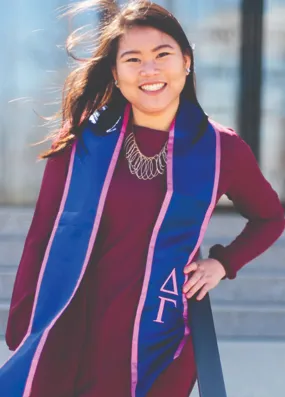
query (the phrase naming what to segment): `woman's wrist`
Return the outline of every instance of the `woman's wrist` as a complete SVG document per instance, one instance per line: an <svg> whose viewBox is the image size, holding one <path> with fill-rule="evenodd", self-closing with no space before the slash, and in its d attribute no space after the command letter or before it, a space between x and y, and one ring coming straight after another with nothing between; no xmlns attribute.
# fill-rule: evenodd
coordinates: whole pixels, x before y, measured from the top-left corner
<svg viewBox="0 0 285 397"><path fill-rule="evenodd" d="M232 268L227 257L226 256L225 247L220 244L217 244L210 248L209 253L209 258L215 259L220 262L220 264L224 267L225 271L225 276L221 279L226 279L226 278L230 279L234 279L236 277L236 273Z"/></svg>

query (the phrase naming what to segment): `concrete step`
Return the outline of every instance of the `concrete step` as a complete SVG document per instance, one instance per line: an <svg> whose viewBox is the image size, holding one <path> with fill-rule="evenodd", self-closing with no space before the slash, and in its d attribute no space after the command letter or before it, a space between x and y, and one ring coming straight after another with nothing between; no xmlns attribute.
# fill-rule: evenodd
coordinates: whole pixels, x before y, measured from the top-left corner
<svg viewBox="0 0 285 397"><path fill-rule="evenodd" d="M254 339L285 340L285 309L284 305L266 305L261 306L255 305L222 305L212 304L212 309L217 335L221 339L225 338L242 339Z"/></svg>
<svg viewBox="0 0 285 397"><path fill-rule="evenodd" d="M0 236L22 236L26 234L30 225L34 211L34 206L28 207L2 207L0 209ZM232 213L224 214L215 213L210 221L206 236L215 236L219 239L240 233L246 222L245 219L237 214Z"/></svg>
<svg viewBox="0 0 285 397"><path fill-rule="evenodd" d="M218 340L218 343L226 388L228 397L280 397L284 396L285 384L284 370L285 366L285 342L277 341L232 341ZM4 340L0 340L0 367L5 363L12 354L8 349ZM197 382L189 397L199 397L198 387Z"/></svg>
<svg viewBox="0 0 285 397"><path fill-rule="evenodd" d="M10 305L9 301L0 300L0 339L1 337L3 338L5 334L7 323L8 316L9 310L9 305Z"/></svg>
<svg viewBox="0 0 285 397"><path fill-rule="evenodd" d="M243 273L234 280L222 280L217 287L210 291L210 295L212 303L223 304L235 303L236 304L257 304L261 305L265 304L284 304L285 308L285 275L276 276L274 275L247 274Z"/></svg>
<svg viewBox="0 0 285 397"><path fill-rule="evenodd" d="M208 240L210 245L223 242L228 243L241 232L245 225L247 220L238 214L234 213L214 213L209 224L205 235L205 239ZM3 237L18 237L23 238L27 233L31 223L34 212L34 206L30 207L0 207L0 240ZM285 245L285 231L278 241L280 245Z"/></svg>
<svg viewBox="0 0 285 397"><path fill-rule="evenodd" d="M253 273L281 275L285 275L285 243L277 242L264 253L246 265L239 271L239 275L245 273ZM0 239L0 266L8 266L17 267L20 261L24 246L25 237L14 236L6 237L1 236ZM202 248L203 256L207 257L210 248L215 242L211 243L211 239L205 238ZM222 240L217 240L222 244L226 244L226 242Z"/></svg>
<svg viewBox="0 0 285 397"><path fill-rule="evenodd" d="M19 235L20 237L25 236L31 223L32 217L34 212L34 208L30 207L0 207L0 238L3 236L10 236L14 237Z"/></svg>
<svg viewBox="0 0 285 397"><path fill-rule="evenodd" d="M209 223L205 236L207 238L213 238L217 243L221 239L226 239L230 242L233 236L239 235L247 223L247 219L236 213L214 213ZM278 240L284 243L285 239L285 230Z"/></svg>
<svg viewBox="0 0 285 397"><path fill-rule="evenodd" d="M254 305L221 305L212 303L212 307L215 325L218 339L233 339L238 340L242 339L269 340L285 340L285 309L284 305L268 305L264 306ZM4 337L6 328L9 308L9 301L2 301L0 304L0 337Z"/></svg>
<svg viewBox="0 0 285 397"><path fill-rule="evenodd" d="M250 262L245 265L238 273L238 277L242 274L255 273L264 274L266 275L270 274L275 275L279 274L281 275L285 275L285 243L278 241L262 254ZM204 257L208 257L209 249L216 243L211 239L205 238L203 243L202 250ZM228 241L218 239L219 243L226 245L228 244Z"/></svg>
<svg viewBox="0 0 285 397"><path fill-rule="evenodd" d="M0 207L0 266L18 266L22 253L26 236L29 229L34 211L32 207L23 208L11 207ZM207 257L210 247L218 243L225 245L229 244L242 230L246 222L244 218L236 214L214 214L210 222L202 245L204 256ZM285 231L278 241L263 254L245 266L239 273L248 272L257 272L266 274L270 273L275 274L285 274Z"/></svg>
<svg viewBox="0 0 285 397"><path fill-rule="evenodd" d="M285 233L270 249L240 270L235 280L223 280L218 287L210 292L211 299L218 337L223 338L274 338L285 339ZM0 208L0 337L5 331L9 306L17 268L22 254L25 240L31 221L33 213L33 208ZM235 238L241 231L245 224L245 220L241 217L232 214L222 215L217 214L213 217L211 221L203 243L203 255L207 256L209 248L216 243L227 244Z"/></svg>
<svg viewBox="0 0 285 397"><path fill-rule="evenodd" d="M228 300L268 302L268 301L281 302L285 302L285 272L271 269L271 271L261 271L262 266L256 266L255 271L245 268L249 268L254 264L250 263L240 270L236 279L234 280L224 280L212 291L214 299L228 301ZM12 292L15 277L18 267L12 264L6 265L0 264L0 299L9 299Z"/></svg>
<svg viewBox="0 0 285 397"><path fill-rule="evenodd" d="M18 266L18 265L20 261L23 250L24 244L24 238L15 237L5 238L1 237L3 238L0 238L0 267L3 266L9 266L13 267Z"/></svg>
<svg viewBox="0 0 285 397"><path fill-rule="evenodd" d="M13 287L14 285L17 268L13 266L0 266L0 300L10 300L11 298Z"/></svg>
<svg viewBox="0 0 285 397"><path fill-rule="evenodd" d="M234 280L222 280L217 287L210 291L210 295L212 303L223 304L227 304L231 303L248 305L247 304L285 304L285 275L277 275L249 274L243 273ZM15 280L17 268L10 266L0 266L0 300L10 300Z"/></svg>

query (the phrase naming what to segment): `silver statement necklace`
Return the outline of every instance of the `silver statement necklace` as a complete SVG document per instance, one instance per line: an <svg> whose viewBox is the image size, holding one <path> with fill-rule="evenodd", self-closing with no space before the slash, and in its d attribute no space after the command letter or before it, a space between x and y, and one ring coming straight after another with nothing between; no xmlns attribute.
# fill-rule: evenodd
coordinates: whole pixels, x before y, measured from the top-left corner
<svg viewBox="0 0 285 397"><path fill-rule="evenodd" d="M152 179L158 175L164 173L167 163L167 146L168 142L166 142L161 151L157 154L151 157L148 157L141 153L136 142L133 130L128 136L125 141L124 145L126 156L128 162L129 168L131 173L136 175L138 179L148 180Z"/></svg>

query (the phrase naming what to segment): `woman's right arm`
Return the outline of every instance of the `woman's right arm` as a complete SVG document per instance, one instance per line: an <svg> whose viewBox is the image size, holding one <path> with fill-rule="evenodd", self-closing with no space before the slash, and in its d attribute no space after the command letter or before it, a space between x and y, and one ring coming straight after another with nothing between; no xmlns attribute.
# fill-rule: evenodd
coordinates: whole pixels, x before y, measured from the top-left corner
<svg viewBox="0 0 285 397"><path fill-rule="evenodd" d="M60 205L61 200L67 175L71 151L71 145L55 156L48 159L41 184L39 195L37 200L33 217L25 242L21 259L18 268L14 284L6 331L6 342L10 350L15 350L25 336L29 325L39 273L45 252L53 227Z"/></svg>

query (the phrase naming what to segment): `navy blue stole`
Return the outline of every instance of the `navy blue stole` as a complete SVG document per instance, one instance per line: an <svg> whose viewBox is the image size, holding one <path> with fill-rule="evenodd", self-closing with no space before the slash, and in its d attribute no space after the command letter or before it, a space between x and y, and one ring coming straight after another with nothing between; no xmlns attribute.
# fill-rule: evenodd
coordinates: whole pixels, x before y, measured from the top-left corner
<svg viewBox="0 0 285 397"><path fill-rule="evenodd" d="M187 302L182 292L182 287L185 281L183 270L186 264L192 261L202 242L208 222L215 207L220 167L220 135L209 122L205 132L193 146L192 142L204 116L201 108L183 99L169 134L167 168L167 191L154 227L149 245L143 285L135 319L132 344L132 384L130 385L132 397L145 397L158 375L181 353L189 331L187 309ZM81 138L74 143L67 179L60 207L41 268L28 332L20 345L9 360L0 368L0 385L1 395L8 397L29 397L39 360L50 331L75 294L84 275L97 234L107 193L123 142L130 111L129 103L114 128L104 135L99 135L94 124L90 122L84 131Z"/></svg>

